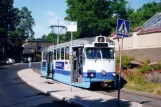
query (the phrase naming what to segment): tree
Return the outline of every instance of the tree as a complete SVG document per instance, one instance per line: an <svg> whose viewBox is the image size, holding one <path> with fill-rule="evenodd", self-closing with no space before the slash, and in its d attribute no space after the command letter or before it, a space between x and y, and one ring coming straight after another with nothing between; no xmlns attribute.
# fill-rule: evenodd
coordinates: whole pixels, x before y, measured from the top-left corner
<svg viewBox="0 0 161 107"><path fill-rule="evenodd" d="M14 23L15 19L14 15L15 17L15 8L13 8L13 0L6 0L8 1L4 0L1 0L0 5L0 11L1 9L0 14L0 56L3 56L1 57L0 58L0 59L4 59L4 55L6 54L8 48L7 43L8 45L7 41L8 43L7 39L9 35L8 32L14 30L15 28Z"/></svg>
<svg viewBox="0 0 161 107"><path fill-rule="evenodd" d="M116 19L119 17L127 19L126 6L127 2L124 0L112 0L114 1L108 0L66 0L68 8L66 11L67 15L68 16L64 19L72 21L77 21L78 23L78 31L76 35L75 36L76 38L96 36L96 35L100 35L100 34L108 36L112 31L112 30L116 28Z"/></svg>
<svg viewBox="0 0 161 107"><path fill-rule="evenodd" d="M53 33L49 33L46 37L45 39L47 42L51 42L55 41L56 43L56 37L57 35Z"/></svg>
<svg viewBox="0 0 161 107"><path fill-rule="evenodd" d="M30 12L26 7L23 7L22 10L19 11L19 15L18 13L20 23L19 24L17 27L17 29L20 33L20 36L25 37L27 37L31 39L33 38L34 33L32 28L35 24L34 20L31 14L31 10Z"/></svg>
<svg viewBox="0 0 161 107"><path fill-rule="evenodd" d="M44 34L42 37L42 39L46 39L46 35Z"/></svg>
<svg viewBox="0 0 161 107"><path fill-rule="evenodd" d="M31 12L25 7L22 8L22 10L17 9L19 8L14 8L13 5L13 0L1 0L0 5L0 10L1 8L0 15L0 50L0 56L2 56L3 58L6 57L12 57L12 58L17 56L18 57L22 55L22 45L24 40L29 37L32 38L33 38L34 33L32 29L32 27L34 24L34 20L31 15ZM0 61L2 58L0 57ZM5 51L2 51L3 50ZM4 55L6 56L3 56Z"/></svg>
<svg viewBox="0 0 161 107"><path fill-rule="evenodd" d="M131 13L128 17L128 18L131 22L131 27L134 28L140 26L144 23L154 15L159 12L161 12L161 2L157 3L153 1L154 2L148 3L143 4L143 6L135 11L136 12Z"/></svg>

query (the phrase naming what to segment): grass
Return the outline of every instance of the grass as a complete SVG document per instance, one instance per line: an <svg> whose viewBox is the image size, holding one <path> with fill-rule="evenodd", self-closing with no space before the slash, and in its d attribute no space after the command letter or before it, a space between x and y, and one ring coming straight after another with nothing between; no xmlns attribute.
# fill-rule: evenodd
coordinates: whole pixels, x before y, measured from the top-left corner
<svg viewBox="0 0 161 107"><path fill-rule="evenodd" d="M144 83L138 84L132 81L128 82L124 87L124 88L129 89L140 91L150 93L156 95L160 95L161 97L161 85L156 83Z"/></svg>
<svg viewBox="0 0 161 107"><path fill-rule="evenodd" d="M161 84L157 83L153 83L147 82L143 73L141 73L139 69L134 69L132 70L128 70L128 74L127 79L128 82L127 83L124 87L124 88L129 89L140 91L150 93L156 95L160 95L161 97Z"/></svg>
<svg viewBox="0 0 161 107"><path fill-rule="evenodd" d="M154 68L150 65L146 65L140 68L140 72L144 73L148 71L152 71L153 69Z"/></svg>
<svg viewBox="0 0 161 107"><path fill-rule="evenodd" d="M161 71L161 63L158 63L154 65L150 65L150 60L148 59L145 61L143 66L134 68L132 69L128 68L130 61L134 60L134 57L126 55L125 53L122 57L122 67L124 72L123 72L124 74L123 75L125 80L127 80L127 84L124 87L124 88L139 91L150 93L156 95L160 95L161 97L161 84L157 83L148 82L146 76L145 78L145 73L151 71L149 72L154 71ZM119 65L119 56L117 56L116 59L116 64Z"/></svg>

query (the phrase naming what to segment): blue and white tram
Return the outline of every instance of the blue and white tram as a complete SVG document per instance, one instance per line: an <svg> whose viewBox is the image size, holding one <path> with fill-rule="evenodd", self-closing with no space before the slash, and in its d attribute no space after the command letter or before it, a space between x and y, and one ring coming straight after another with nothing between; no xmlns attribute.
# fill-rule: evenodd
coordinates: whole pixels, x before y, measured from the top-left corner
<svg viewBox="0 0 161 107"><path fill-rule="evenodd" d="M71 48L71 43L71 42L62 43L55 46L51 46L47 48L48 49L42 51L41 73L41 75L46 77L50 77L55 80L68 84L70 84L72 79L72 85L74 86L86 88L90 88L91 84L94 83L102 84L102 86L110 86L115 84L116 83L115 78L116 74L115 73L115 46L113 41L103 36L96 36L96 37L73 40L73 44ZM70 56L71 49L72 49L73 53L72 54L72 59Z"/></svg>

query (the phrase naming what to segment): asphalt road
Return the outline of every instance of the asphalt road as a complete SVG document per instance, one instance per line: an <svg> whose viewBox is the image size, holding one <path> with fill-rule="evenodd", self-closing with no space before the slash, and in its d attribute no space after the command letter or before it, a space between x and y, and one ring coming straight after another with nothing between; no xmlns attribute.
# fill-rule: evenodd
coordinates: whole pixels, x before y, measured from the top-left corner
<svg viewBox="0 0 161 107"><path fill-rule="evenodd" d="M126 99L132 101L137 102L144 105L142 106L145 107L161 107L161 99L148 97L144 96L144 94L140 95L134 94L136 93L131 93L123 91L121 91L120 98L122 99ZM107 95L113 96L117 98L118 94L118 91L116 90L106 90L98 88L94 88L96 89L91 89L91 91L93 91ZM39 63L37 67L34 68L39 69L40 69L40 66ZM40 74L40 71L36 70L35 71Z"/></svg>
<svg viewBox="0 0 161 107"><path fill-rule="evenodd" d="M28 68L28 64L27 63L25 64L15 65L11 65L4 67L0 67L0 107L68 107L66 106L73 107L78 107L78 106L71 104L66 103L57 99L47 95L31 87L21 80L22 79L18 77L17 72L22 69ZM38 64L34 63L36 64L32 64L32 68L40 68L40 64Z"/></svg>

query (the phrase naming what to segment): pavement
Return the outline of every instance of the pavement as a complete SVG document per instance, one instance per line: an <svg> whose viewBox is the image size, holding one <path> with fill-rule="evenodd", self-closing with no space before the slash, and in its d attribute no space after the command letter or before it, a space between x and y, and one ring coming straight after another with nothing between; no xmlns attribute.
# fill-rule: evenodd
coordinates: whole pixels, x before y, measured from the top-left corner
<svg viewBox="0 0 161 107"><path fill-rule="evenodd" d="M44 93L48 94L54 97L55 98L59 98L57 99L65 101L69 103L73 103L79 105L87 107L117 107L117 98L112 96L106 95L99 93L95 93L97 92L90 91L86 89L74 87L72 87L72 92L71 90L71 86L69 85L64 84L57 81L49 80L46 79L41 77L38 73L34 72L33 69L23 69L25 70L20 70L18 73L19 77L25 82L29 85L39 90ZM136 103L138 102L133 102L126 99L120 99L120 106L123 107L142 107L142 104Z"/></svg>

